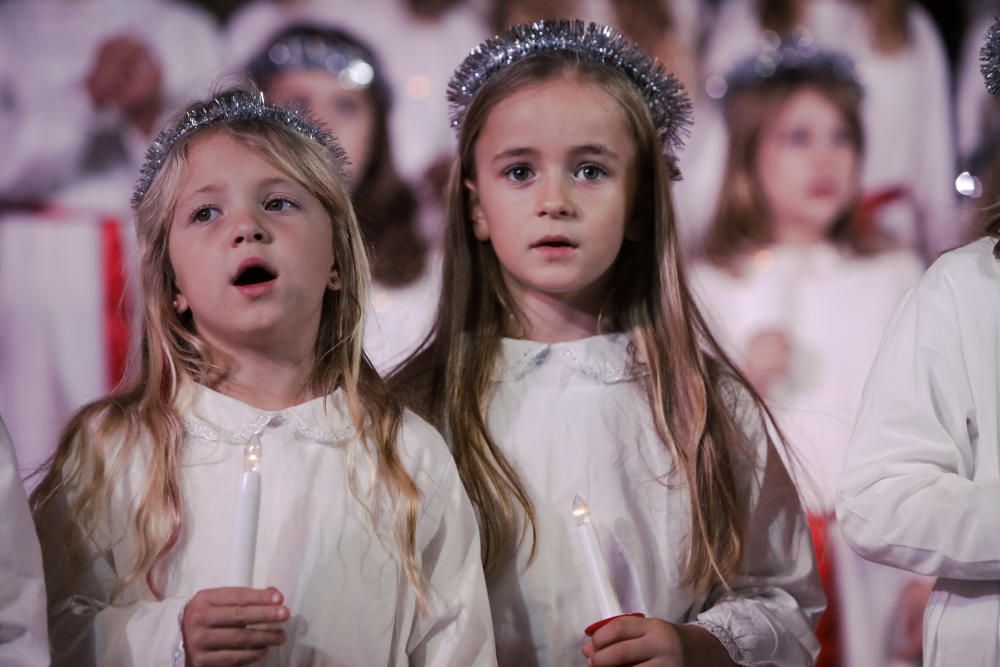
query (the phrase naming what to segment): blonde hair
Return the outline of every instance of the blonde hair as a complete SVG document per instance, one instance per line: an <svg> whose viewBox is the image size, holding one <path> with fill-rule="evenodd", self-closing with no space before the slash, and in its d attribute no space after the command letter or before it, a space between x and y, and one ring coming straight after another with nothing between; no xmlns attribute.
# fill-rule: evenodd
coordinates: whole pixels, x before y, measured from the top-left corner
<svg viewBox="0 0 1000 667"><path fill-rule="evenodd" d="M734 454L748 451L748 444L733 415L729 394L719 387L726 376L743 385L762 410L760 401L714 342L692 300L683 275L670 195L671 173L649 111L640 91L616 68L582 61L572 53L553 51L532 55L496 73L483 85L466 112L459 137L459 153L451 174L445 249L443 290L432 344L406 366L394 380L416 407L449 434L453 453L467 491L479 514L485 569L492 576L530 533L533 555L537 540L534 506L511 462L504 456L487 429L486 414L494 368L502 336L524 334L516 303L503 282L499 263L491 245L475 240L465 179L474 179L474 146L487 117L499 101L528 86L568 76L601 87L622 106L637 146L638 182L634 215L643 223L642 240L625 242L612 268L611 286L600 312L601 330L629 332L636 354L651 370L645 386L658 435L692 493L692 540L685 577L701 591L735 574L743 555L745 509L736 489Z"/></svg>
<svg viewBox="0 0 1000 667"><path fill-rule="evenodd" d="M187 135L174 145L136 212L142 290L141 343L132 360L130 375L120 390L79 410L65 429L45 477L31 497L39 533L51 532L58 541L71 534L63 563L52 563L53 554L45 555L51 600L73 582L52 580L75 571L65 569L79 563L87 542L95 539L113 492L132 462L145 462L145 483L123 529L135 533L138 555L119 578L112 599L139 576L145 576L150 591L159 598L158 570L176 544L186 512L180 485L184 428L175 403L182 387L191 381L213 386L223 378L223 370L213 361L212 352L196 334L190 315L179 316L171 305L177 290L166 244L191 141L221 132L264 156L297 181L322 203L330 219L341 290L325 292L308 387L318 397L343 388L352 422L360 435L348 451L348 481L352 493L365 504L373 523L379 522L381 491L388 492L393 521L391 530L408 578L423 606L425 587L419 568L415 542L420 493L401 463L396 444L403 411L361 350L362 317L371 278L358 223L332 152L288 127L270 120L221 121ZM358 470L359 458L374 470L374 482L362 494ZM109 550L116 535L97 548ZM68 496L73 495L72 509L66 507Z"/></svg>
<svg viewBox="0 0 1000 667"><path fill-rule="evenodd" d="M728 133L728 152L721 190L712 221L705 239L703 251L706 258L718 265L731 265L737 258L775 240L766 200L758 183L756 162L763 135L785 104L795 95L805 90L815 91L834 106L843 119L850 139L860 159L864 149L864 135L860 112L860 96L856 86L804 68L782 71L733 93L725 102L724 112ZM857 202L853 201L828 230L828 239L859 255L867 255L883 248L882 240L862 233L853 217Z"/></svg>

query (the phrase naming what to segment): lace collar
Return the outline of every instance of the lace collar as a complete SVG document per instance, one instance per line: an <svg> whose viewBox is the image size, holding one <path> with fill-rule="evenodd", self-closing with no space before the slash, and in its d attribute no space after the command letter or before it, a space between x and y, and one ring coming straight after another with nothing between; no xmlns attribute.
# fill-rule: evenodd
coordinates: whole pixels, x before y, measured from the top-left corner
<svg viewBox="0 0 1000 667"><path fill-rule="evenodd" d="M518 381L546 363L562 362L582 375L606 384L629 381L648 374L648 367L634 359L634 352L628 335L621 333L594 336L578 340L556 343L547 343L507 338L503 339L494 374L494 380L500 382L511 382Z"/></svg>
<svg viewBox="0 0 1000 667"><path fill-rule="evenodd" d="M357 432L350 420L342 390L278 411L267 411L261 410L199 384L182 391L178 401L187 435L205 440L243 446L269 426L287 426L300 438L323 444L336 445L356 436Z"/></svg>

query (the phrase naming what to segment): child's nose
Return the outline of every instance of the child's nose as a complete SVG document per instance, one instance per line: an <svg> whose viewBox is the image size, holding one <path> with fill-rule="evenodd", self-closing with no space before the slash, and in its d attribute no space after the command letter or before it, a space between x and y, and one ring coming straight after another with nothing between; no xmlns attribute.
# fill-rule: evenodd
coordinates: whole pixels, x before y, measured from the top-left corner
<svg viewBox="0 0 1000 667"><path fill-rule="evenodd" d="M232 243L233 247L252 242L261 243L266 242L270 240L270 236L266 228L262 225L251 215L247 215L240 219L236 224L232 233Z"/></svg>
<svg viewBox="0 0 1000 667"><path fill-rule="evenodd" d="M575 217L576 211L567 188L567 184L564 179L558 177L546 178L540 189L538 206L539 210L539 215L558 219Z"/></svg>

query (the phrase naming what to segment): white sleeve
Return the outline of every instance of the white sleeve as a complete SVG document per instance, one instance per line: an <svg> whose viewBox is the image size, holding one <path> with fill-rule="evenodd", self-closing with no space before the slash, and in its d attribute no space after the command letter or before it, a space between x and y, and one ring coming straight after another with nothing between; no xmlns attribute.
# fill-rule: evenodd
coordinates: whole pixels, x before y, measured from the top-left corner
<svg viewBox="0 0 1000 667"><path fill-rule="evenodd" d="M794 485L757 412L746 397L745 418L740 421L747 426L750 442L758 447L758 459L747 466L737 465L733 468L756 470L755 478L741 481L742 495L751 499L745 533L745 553L742 569L731 582L731 591L718 586L709 597L704 611L696 615L695 624L711 632L727 649L735 662L746 665L812 666L820 650L813 629L825 607L825 598L818 578L810 531Z"/></svg>
<svg viewBox="0 0 1000 667"><path fill-rule="evenodd" d="M492 621L481 560L478 524L470 502L450 457L436 489L426 501L418 529L418 539L422 534L421 566L428 588L428 611L423 614L418 613L407 644L407 652L412 666L443 665L492 666L497 664ZM439 447L447 448L442 439ZM435 431L432 436L440 440Z"/></svg>
<svg viewBox="0 0 1000 667"><path fill-rule="evenodd" d="M2 420L0 420L0 505L3 509L3 517L0 521L0 664L10 667L46 667L49 663L45 587L40 548L19 474L15 454Z"/></svg>
<svg viewBox="0 0 1000 667"><path fill-rule="evenodd" d="M995 331L976 332L975 324L963 325L959 295L972 300L971 286L954 277L948 254L928 271L927 275L902 304L888 330L868 381L840 481L837 511L843 534L854 549L867 559L922 574L961 579L1000 579L1000 522L995 518L1000 504L1000 480L973 480L979 445L992 449L998 445L990 436L980 443L977 422L981 412L985 421L996 420L997 398L974 396L972 372L995 372L996 356L984 347L995 345ZM971 307L992 314L991 303Z"/></svg>
<svg viewBox="0 0 1000 667"><path fill-rule="evenodd" d="M910 115L915 125L911 138L920 149L919 158L913 166L912 182L916 187L915 195L923 204L926 217L925 223L932 256L944 250L950 249L961 243L965 231L960 223L961 218L955 214L955 192L953 186L957 163L952 112L951 84L947 56L941 39L931 19L921 7L913 6L910 11L913 34L912 52L921 82L914 102L921 111Z"/></svg>
<svg viewBox="0 0 1000 667"><path fill-rule="evenodd" d="M180 615L188 600L184 598L126 600L109 603L113 582L113 563L98 556L69 595L60 598L50 609L53 667L99 667L105 665L124 667L183 667L185 661L181 645Z"/></svg>
<svg viewBox="0 0 1000 667"><path fill-rule="evenodd" d="M8 49L0 31L0 144L3 148L3 157L0 161L0 200L15 201L32 201L49 198L53 190L77 177L90 134L98 122L96 113L82 84L70 84L65 89L46 91L53 103L31 106L25 86L31 86L31 66Z"/></svg>

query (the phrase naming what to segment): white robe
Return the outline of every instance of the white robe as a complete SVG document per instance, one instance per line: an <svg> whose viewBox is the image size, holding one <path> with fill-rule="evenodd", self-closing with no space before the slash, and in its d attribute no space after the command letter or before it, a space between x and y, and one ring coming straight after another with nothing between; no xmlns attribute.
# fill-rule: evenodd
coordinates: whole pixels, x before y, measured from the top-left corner
<svg viewBox="0 0 1000 667"><path fill-rule="evenodd" d="M609 335L556 344L504 339L488 411L488 427L497 444L517 472L535 506L539 541L533 563L526 563L530 545L522 544L516 559L489 584L500 664L521 666L585 664L581 651L585 626L602 619L571 510L577 494L588 503L615 590L625 611L637 611L675 623L694 622L711 631L741 664L811 665L819 648L811 628L823 606L808 529L793 488L758 416L737 398L739 415L755 446L756 467L737 464L738 485L750 508L745 561L728 594L718 587L705 597L680 580L689 545L690 503L686 485L671 471L672 459L656 435L643 389L644 368L631 365L626 335Z"/></svg>
<svg viewBox="0 0 1000 667"><path fill-rule="evenodd" d="M6 667L47 667L49 660L46 621L46 595L40 548L18 470L14 451L2 419L0 419L0 505L3 509L0 521L0 663Z"/></svg>
<svg viewBox="0 0 1000 667"><path fill-rule="evenodd" d="M938 578L926 611L924 623L924 665L1000 665L1000 536L996 519L1000 498L1000 265L992 254L995 239L982 239L941 257L927 272L896 313L870 375L841 478L837 512L844 533L854 549L868 559Z"/></svg>
<svg viewBox="0 0 1000 667"><path fill-rule="evenodd" d="M149 140L114 111L95 109L86 89L86 81L103 41L127 34L144 43L161 68L165 110L169 114L175 106L206 95L220 74L222 64L217 29L208 14L185 3L162 0L9 0L0 4L0 146L4 146L4 158L0 163L0 200L49 201L58 189L74 183L82 178L126 164L122 178L131 185ZM128 201L104 203L109 208L127 207Z"/></svg>
<svg viewBox="0 0 1000 667"><path fill-rule="evenodd" d="M342 391L276 412L265 412L198 385L181 402L186 434L181 482L186 512L178 544L168 559L162 600L155 599L141 576L127 586L119 603L107 605L111 582L134 560L137 545L130 533L113 545L109 558L96 560L73 598L63 600L50 612L59 665L181 665L179 614L197 591L232 584L232 545L246 443L259 437L261 492L253 587L277 586L291 612L285 645L270 649L262 665L309 667L396 665L493 665L495 658L475 517L445 443L430 426L407 412L399 437L400 456L422 493L416 532L417 558L430 590L428 613L421 615L387 524L374 531L366 508L347 487L348 453L357 447L360 492L363 498L369 477ZM100 538L122 533L124 514L146 482L141 463L132 463L124 481L114 489L109 524L101 526Z"/></svg>
<svg viewBox="0 0 1000 667"><path fill-rule="evenodd" d="M441 290L441 254L431 251L427 257L427 265L423 274L412 283L401 287L391 288L374 282L372 286L370 303L365 322L364 349L372 363L381 373L388 374L406 360L409 355L417 351L433 326Z"/></svg>
<svg viewBox="0 0 1000 667"><path fill-rule="evenodd" d="M749 340L764 330L780 330L790 339L790 376L775 389L768 403L796 456L791 460L803 499L811 512L823 517L832 514L839 476L866 378L885 329L898 303L919 277L922 264L910 252L894 252L859 258L824 243L808 247L778 246L756 254L739 275L707 263L695 264L690 280L716 338L739 366L746 367ZM898 635L897 602L901 591L914 577L861 560L846 546L835 522L828 523L828 542L835 564L844 664L851 667L869 667L888 664Z"/></svg>

